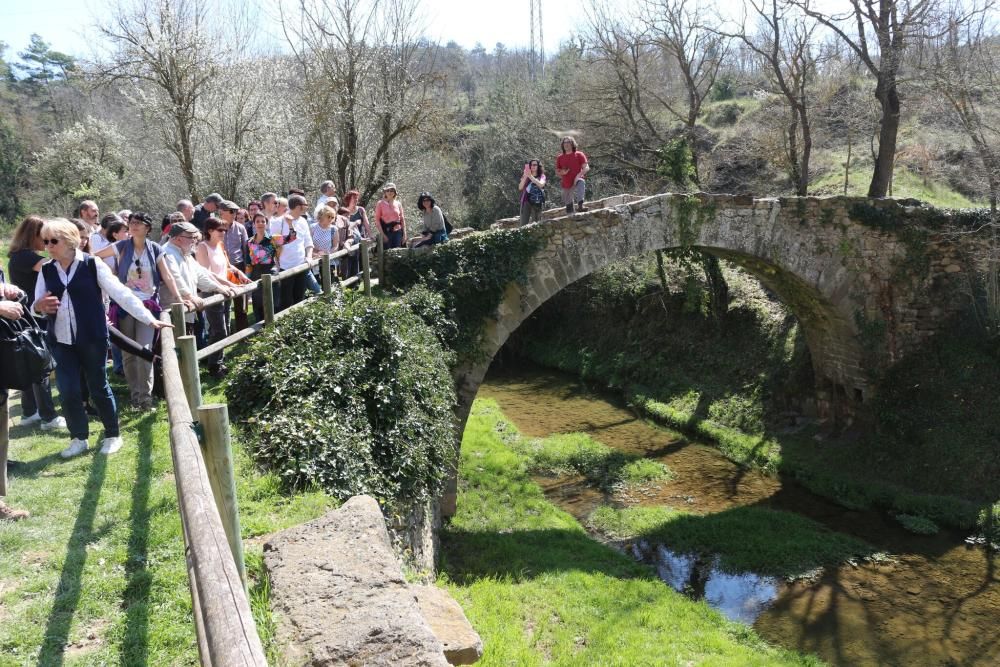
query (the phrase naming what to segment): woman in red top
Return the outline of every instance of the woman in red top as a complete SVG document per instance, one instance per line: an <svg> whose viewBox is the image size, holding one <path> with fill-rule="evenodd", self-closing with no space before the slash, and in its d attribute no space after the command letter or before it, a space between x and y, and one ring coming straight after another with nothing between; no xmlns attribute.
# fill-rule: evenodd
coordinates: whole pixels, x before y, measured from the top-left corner
<svg viewBox="0 0 1000 667"><path fill-rule="evenodd" d="M561 141L561 153L556 160L556 173L561 179L562 194L567 214L573 213L575 203L577 212L583 212L587 210L584 205L585 191L585 183L584 176L589 172L589 165L586 155L577 149L577 143L572 137L566 136Z"/></svg>
<svg viewBox="0 0 1000 667"><path fill-rule="evenodd" d="M405 246L407 239L403 206L397 199L397 193L395 185L390 182L383 189L383 198L376 204L374 216L376 225L383 234L386 248L399 248Z"/></svg>

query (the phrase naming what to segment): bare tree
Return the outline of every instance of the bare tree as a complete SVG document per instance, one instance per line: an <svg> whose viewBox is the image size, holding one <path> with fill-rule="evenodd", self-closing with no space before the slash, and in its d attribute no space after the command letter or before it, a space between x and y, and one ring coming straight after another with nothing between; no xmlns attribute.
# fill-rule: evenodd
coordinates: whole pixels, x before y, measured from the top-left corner
<svg viewBox="0 0 1000 667"><path fill-rule="evenodd" d="M862 61L876 81L874 94L880 106L881 112L878 146L872 178L868 192L869 197L884 197L889 190L893 173L900 120L901 103L898 87L905 51L925 34L937 0L850 0L851 8L839 14L824 12L814 8L816 0L788 0L801 8L808 15L832 30Z"/></svg>
<svg viewBox="0 0 1000 667"><path fill-rule="evenodd" d="M194 140L200 105L211 85L217 70L218 54L226 43L210 30L210 8L208 0L118 0L111 13L112 19L99 27L101 34L109 40L112 52L96 63L96 73L101 83L121 87L123 92L139 105L146 120L159 128L164 145L176 159L188 190L195 197L199 197Z"/></svg>
<svg viewBox="0 0 1000 667"><path fill-rule="evenodd" d="M393 174L393 145L403 137L433 125L439 103L432 94L434 88L436 47L420 39L417 2L411 0L299 0L297 16L282 16L285 34L300 66L305 94L304 110L312 125L312 138L319 150L321 163L326 173L334 176L339 188L359 187L363 200L370 197Z"/></svg>
<svg viewBox="0 0 1000 667"><path fill-rule="evenodd" d="M746 15L740 29L735 31L715 30L722 36L739 40L763 62L765 72L776 91L784 98L789 112L789 119L785 131L785 156L790 180L799 196L807 195L810 177L809 167L813 141L811 128L807 90L816 73L816 59L812 51L813 34L816 24L805 20L803 16L793 14L789 5L780 0L747 0L746 5L752 8L756 21L756 29L752 34L748 29Z"/></svg>
<svg viewBox="0 0 1000 667"><path fill-rule="evenodd" d="M992 16L987 10L990 4L978 11L961 15L953 10L945 15L938 38L927 40L922 46L919 61L924 77L923 82L930 94L936 96L943 104L945 111L957 124L969 138L982 164L988 185L991 210L996 213L1000 194L1000 116L995 105L1000 98L1000 46L997 42L995 26L990 23Z"/></svg>
<svg viewBox="0 0 1000 667"><path fill-rule="evenodd" d="M705 27L705 10L694 0L645 0L640 20L647 29L651 42L676 64L681 84L680 89L682 93L679 98L672 100L664 96L660 100L666 110L684 125L695 164L695 180L699 181L695 134L695 126L703 105L709 95L728 52L728 40Z"/></svg>

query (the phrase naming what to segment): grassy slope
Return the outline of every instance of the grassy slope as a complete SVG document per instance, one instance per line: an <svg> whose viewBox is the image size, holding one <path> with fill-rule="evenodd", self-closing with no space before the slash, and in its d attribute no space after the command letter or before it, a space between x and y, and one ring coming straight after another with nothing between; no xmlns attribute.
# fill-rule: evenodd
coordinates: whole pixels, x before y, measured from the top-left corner
<svg viewBox="0 0 1000 667"><path fill-rule="evenodd" d="M690 601L658 580L650 569L589 538L575 519L551 505L525 471L528 460L503 445L496 428L502 418L498 410L484 410L480 402L465 431L461 459L459 512L443 533L443 579L485 641L482 665L756 665L815 664L815 659L767 646L747 627L731 623L703 603Z"/></svg>
<svg viewBox="0 0 1000 667"><path fill-rule="evenodd" d="M122 413L122 424L126 447L113 457L89 454L64 462L57 453L68 442L65 432L50 434L18 427L12 428L11 457L27 463L25 469L12 474L10 504L32 511L32 518L15 524L0 524L0 665L40 664L139 664L162 665L196 664L197 656L165 412L162 408L151 414ZM238 492L244 539L270 532L316 517L328 508L329 500L318 492L290 497L279 494L276 477L257 475L238 447ZM255 582L256 614L262 621L262 635L267 635L267 615L261 607L263 583ZM258 572L260 546L248 545L251 573ZM94 421L91 426L93 444L101 426Z"/></svg>

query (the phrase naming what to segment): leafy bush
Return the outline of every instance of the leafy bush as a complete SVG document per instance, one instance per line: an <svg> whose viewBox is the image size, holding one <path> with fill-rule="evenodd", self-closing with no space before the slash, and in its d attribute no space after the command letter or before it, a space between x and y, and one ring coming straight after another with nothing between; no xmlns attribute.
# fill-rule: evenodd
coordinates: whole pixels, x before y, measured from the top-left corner
<svg viewBox="0 0 1000 667"><path fill-rule="evenodd" d="M713 127L731 126L735 124L741 115L743 110L739 104L732 102L728 102L712 107L706 112L705 119L706 124Z"/></svg>
<svg viewBox="0 0 1000 667"><path fill-rule="evenodd" d="M452 407L456 401L448 364L450 357L431 330L404 304L371 299L355 294L334 294L288 314L254 339L237 362L224 388L231 410L244 426L243 436L258 465L278 471L288 489L316 486L341 499L360 493L372 494L384 505L420 500L436 495L453 460Z"/></svg>

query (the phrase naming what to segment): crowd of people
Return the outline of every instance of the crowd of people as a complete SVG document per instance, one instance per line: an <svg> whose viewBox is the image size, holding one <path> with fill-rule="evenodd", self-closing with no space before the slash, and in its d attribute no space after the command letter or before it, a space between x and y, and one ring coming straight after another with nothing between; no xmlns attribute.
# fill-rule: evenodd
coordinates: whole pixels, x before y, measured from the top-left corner
<svg viewBox="0 0 1000 667"><path fill-rule="evenodd" d="M230 309L237 330L248 326L251 312L257 320L263 318L263 294L254 289L249 310L244 294L237 296L237 287L355 246L380 234L386 248L415 247L448 242L449 221L431 193L421 191L415 203L422 225L420 236L409 238L404 207L394 183L386 183L370 217L356 189L338 199L334 182L324 181L312 208L302 190L292 189L284 197L269 191L243 207L212 192L198 205L184 198L159 223L159 240L154 240L154 220L147 212L126 210L101 215L96 201L81 201L74 219L27 216L16 229L10 245L7 277L0 268L0 317L16 321L29 312L43 318L48 345L56 364L55 374L62 414L57 413L48 376L21 393L22 426L69 430L70 442L60 455L69 459L89 449L89 413L100 417L104 431L99 452L112 455L122 447L117 403L108 378L109 353L112 372L125 377L132 409L145 412L154 408L154 365L157 330L169 326L158 315L175 303L185 304L187 333L196 335L200 348L227 337L230 329ZM586 210L583 204L588 160L571 137L564 137L556 165L567 213ZM546 175L540 160L526 162L519 185L521 224L540 220L545 201ZM276 310L301 302L307 291L321 292L314 271L305 271L279 281L273 294ZM350 278L360 271L358 252L330 262L338 277ZM0 375L0 443L6 452L8 391ZM221 351L207 358L208 371L218 378L226 373ZM28 514L0 503L0 519L20 519ZM232 298L205 308L205 297L218 292ZM0 473L0 498L6 494L5 468Z"/></svg>

